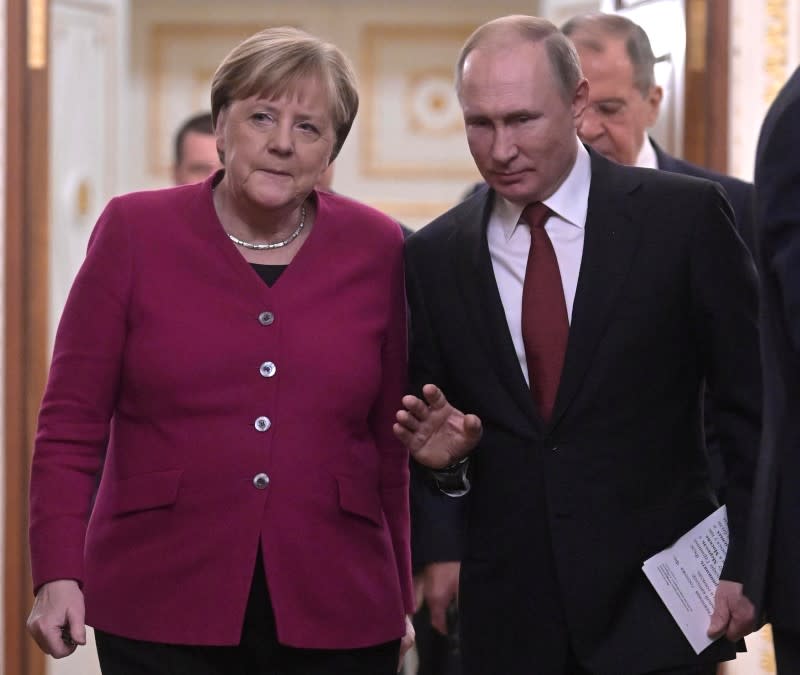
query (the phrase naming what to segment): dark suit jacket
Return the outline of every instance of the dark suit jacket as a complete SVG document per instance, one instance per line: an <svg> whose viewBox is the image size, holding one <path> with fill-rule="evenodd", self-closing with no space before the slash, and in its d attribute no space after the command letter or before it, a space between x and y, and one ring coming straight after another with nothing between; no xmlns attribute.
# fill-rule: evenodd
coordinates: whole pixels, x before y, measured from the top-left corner
<svg viewBox="0 0 800 675"><path fill-rule="evenodd" d="M392 423L407 381L405 306L401 234L394 220L338 195L319 193L314 229L290 265L272 288L263 283L228 239L214 211L210 180L200 184L115 198L101 216L68 299L58 331L48 385L41 410L31 480L31 557L35 584L70 577L83 583L88 624L133 639L190 644L238 644L260 541L280 642L297 647L352 648L393 640L404 634L404 613L412 612L408 511L408 453L392 434ZM105 463L94 509L87 527L89 504L104 454ZM270 360L277 370L261 369Z"/></svg>
<svg viewBox="0 0 800 675"><path fill-rule="evenodd" d="M730 202L734 212L736 228L749 250L753 252L754 238L754 184L701 167L670 155L665 152L651 139L656 152L659 169L670 172L707 179L719 183L723 188Z"/></svg>
<svg viewBox="0 0 800 675"><path fill-rule="evenodd" d="M754 499L751 559L746 590L759 607L766 605L769 619L778 626L800 632L800 478L800 123L800 72L798 68L782 89L765 118L758 143L755 170L756 192L756 253L761 281L761 331L764 378L764 432Z"/></svg>
<svg viewBox="0 0 800 675"><path fill-rule="evenodd" d="M480 415L485 432L473 455L460 599L465 670L468 674L559 672L568 639L585 667L596 673L642 672L733 655L733 645L721 640L697 657L642 574L642 561L667 546L716 507L703 446L699 399L703 378L708 377L716 393L724 452L732 467L728 506L732 541L723 577L739 579L759 429L760 383L758 358L755 273L749 255L733 228L733 215L719 188L707 181L614 164L592 152L592 179L582 261L563 373L552 422L544 425L539 418L515 354L493 274L485 233L494 195L486 187L407 240L407 282L411 316L411 377L414 384L437 383L457 408Z"/></svg>
<svg viewBox="0 0 800 675"><path fill-rule="evenodd" d="M411 460L410 465L410 510L412 569L415 575L431 563L460 561L462 556L464 509L465 501L448 498L433 485L428 470ZM401 224L404 237L410 236L414 231Z"/></svg>
<svg viewBox="0 0 800 675"><path fill-rule="evenodd" d="M411 480L410 502L412 569L415 575L431 563L460 561L463 555L465 499L453 499L445 495L435 487L427 469L412 461L411 466Z"/></svg>
<svg viewBox="0 0 800 675"><path fill-rule="evenodd" d="M736 228L750 250L753 251L754 237L754 189L752 184L739 179L704 168L667 154L651 137L650 140L655 150L659 170L712 180L722 185L734 211ZM483 184L476 183L465 192L463 199L467 198L476 192Z"/></svg>
<svg viewBox="0 0 800 675"><path fill-rule="evenodd" d="M656 153L659 169L670 172L712 180L722 185L734 211L736 228L750 251L754 250L754 201L753 185L739 179L712 171L667 154L650 138ZM725 469L720 446L716 418L710 396L706 396L704 416L706 444L712 468L712 479L716 490L721 499L725 499Z"/></svg>

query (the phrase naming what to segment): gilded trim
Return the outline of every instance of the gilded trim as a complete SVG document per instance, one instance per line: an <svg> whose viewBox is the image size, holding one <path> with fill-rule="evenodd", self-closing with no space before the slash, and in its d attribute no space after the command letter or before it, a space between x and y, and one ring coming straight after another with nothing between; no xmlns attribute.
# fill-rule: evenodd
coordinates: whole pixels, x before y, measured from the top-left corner
<svg viewBox="0 0 800 675"><path fill-rule="evenodd" d="M27 65L32 70L43 70L47 64L47 21L48 13L47 0L28 0L27 5Z"/></svg>
<svg viewBox="0 0 800 675"><path fill-rule="evenodd" d="M361 174L370 178L451 179L478 179L478 174L472 162L453 163L435 165L402 161L387 161L379 157L378 145L387 141L380 132L375 110L379 73L376 66L379 48L392 42L411 46L426 42L440 47L449 43L460 46L473 31L475 25L414 25L368 24L363 27L360 54L361 87L364 103L361 108L359 156L359 169ZM403 71L403 76L413 76L413 72ZM451 62L455 63L455 55Z"/></svg>
<svg viewBox="0 0 800 675"><path fill-rule="evenodd" d="M789 9L787 0L765 0L765 11L766 17L764 69L766 82L763 94L764 101L768 106L775 97L787 78L789 23L788 19Z"/></svg>

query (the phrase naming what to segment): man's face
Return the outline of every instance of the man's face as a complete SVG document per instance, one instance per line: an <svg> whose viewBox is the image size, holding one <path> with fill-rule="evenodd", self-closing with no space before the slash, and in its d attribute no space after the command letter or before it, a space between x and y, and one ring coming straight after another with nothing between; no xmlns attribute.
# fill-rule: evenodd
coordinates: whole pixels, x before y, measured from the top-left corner
<svg viewBox="0 0 800 675"><path fill-rule="evenodd" d="M652 86L646 97L634 86L633 66L626 51L624 41L620 39L606 39L604 51L598 52L580 45L579 35L575 35L576 44L583 72L589 83L589 103L578 130L580 138L601 154L622 164L635 165L648 128L654 124L657 118L662 94L661 87Z"/></svg>
<svg viewBox="0 0 800 675"><path fill-rule="evenodd" d="M459 97L465 121L468 144L477 167L488 184L499 194L514 203L523 205L549 197L561 184L573 166L577 150L576 128L586 103L586 82L582 81L568 100L554 73L543 44L520 41L510 47L496 48L491 45L479 47L469 54L464 64Z"/></svg>
<svg viewBox="0 0 800 675"><path fill-rule="evenodd" d="M190 131L184 135L182 146L182 157L180 163L174 167L174 180L176 185L180 185L199 182L204 180L211 174L222 167L217 152L215 135Z"/></svg>

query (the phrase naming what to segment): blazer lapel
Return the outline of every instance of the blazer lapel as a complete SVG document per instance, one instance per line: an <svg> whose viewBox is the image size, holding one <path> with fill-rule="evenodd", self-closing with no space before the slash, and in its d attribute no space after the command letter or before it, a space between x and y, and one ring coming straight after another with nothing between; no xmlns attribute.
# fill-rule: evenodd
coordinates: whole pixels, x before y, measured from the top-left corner
<svg viewBox="0 0 800 675"><path fill-rule="evenodd" d="M550 426L557 424L578 391L608 322L609 316L628 273L640 238L641 225L632 216L632 194L641 185L637 175L613 164L591 151L592 172L583 252L564 365Z"/></svg>
<svg viewBox="0 0 800 675"><path fill-rule="evenodd" d="M482 344L486 358L496 372L501 386L506 389L526 417L535 420L538 427L541 423L535 411L530 391L521 369L509 330L493 269L486 234L486 230L493 204L493 193L486 188L479 191L464 204L465 208L458 213L454 237L453 254L458 286L462 294L462 302L468 313L478 339Z"/></svg>

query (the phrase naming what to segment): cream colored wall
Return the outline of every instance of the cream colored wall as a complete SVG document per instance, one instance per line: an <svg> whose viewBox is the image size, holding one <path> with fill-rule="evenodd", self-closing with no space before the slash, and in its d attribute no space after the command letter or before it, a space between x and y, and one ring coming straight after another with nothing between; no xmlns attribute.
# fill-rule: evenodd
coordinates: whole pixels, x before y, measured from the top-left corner
<svg viewBox="0 0 800 675"><path fill-rule="evenodd" d="M753 2L749 0L731 0L731 49L729 138L729 172L735 175L751 181L758 134L764 114L779 88L800 62L800 0L770 0L766 2Z"/></svg>
<svg viewBox="0 0 800 675"><path fill-rule="evenodd" d="M119 0L51 0L50 61L50 183L49 330L51 342L73 277L84 258L89 234L101 210L123 183L120 136L125 129L124 120L125 106L120 84L126 71L125 38L126 3Z"/></svg>
<svg viewBox="0 0 800 675"><path fill-rule="evenodd" d="M455 6L446 0L411 0L404 2L365 0L309 0L305 2L232 0L223 5L215 0L137 0L131 4L132 66L130 81L130 141L127 147L130 173L125 189L167 185L172 135L182 119L199 108L208 108L207 84L216 65L238 39L268 25L294 24L337 44L351 57L358 74L362 98L359 116L336 164L335 189L383 209L411 226L421 225L453 204L470 184L479 178L467 150L460 116L451 85L454 59L464 38L479 24L498 15L534 11L536 3L529 0L463 0ZM562 5L587 8L597 3L550 3L555 14Z"/></svg>
<svg viewBox="0 0 800 675"><path fill-rule="evenodd" d="M429 66L451 60L455 42L453 32L505 13L535 11L535 3L524 0L497 0L489 9L484 0L462 0L455 15L449 0L410 0L404 3L372 0L306 1L233 0L224 4L203 0L52 0L56 28L61 25L58 11L71 5L111 9L105 27L114 33L117 47L111 69L117 84L104 84L104 92L113 92L104 105L115 123L79 131L90 134L80 146L89 158L107 168L107 176L90 175L80 161L76 174L90 181L89 203L73 218L54 220L54 238L71 251L68 265L55 268L51 309L54 322L60 312L59 294L68 287L93 217L110 194L168 184L167 166L172 132L180 119L204 102L203 79L242 30L246 34L268 24L288 23L298 25L335 42L353 58L364 92L364 75L374 74L373 91L418 71L424 76ZM752 163L760 121L776 88L800 60L800 0L771 0L765 3L733 0L731 34L731 172L745 178L752 177ZM336 189L384 208L412 226L420 225L455 201L476 174L443 170L434 175L375 175L375 157L365 162L366 106L375 103L365 91L360 116L337 164ZM91 646L68 659L48 664L50 675L99 675ZM541 0L542 14L559 23L574 13L594 8L598 3L575 0ZM53 176L53 204L80 205L80 181L68 181L69 167ZM400 135L380 134L372 152L383 150L391 157L405 159ZM394 54L404 60L399 71L381 70L368 62L367 56ZM468 166L466 148L453 133L449 164ZM53 74L69 81L75 73L60 71L54 62ZM440 79L431 78L428 88L438 95ZM754 664L735 673L762 672ZM4 58L4 30L0 32L0 59ZM410 33L407 28L424 26L429 32ZM94 51L95 58L107 59L109 52ZM5 0L0 0L0 18L4 18ZM4 181L0 181L0 205L2 209ZM0 85L4 80L4 64L0 63ZM178 62L189 63L189 70L175 66ZM440 45L426 36L440 35ZM4 166L4 154L0 152L0 174ZM5 121L0 110L0 133ZM66 158L81 156L74 150ZM98 26L96 18L86 25ZM52 124L65 124L56 117Z"/></svg>

